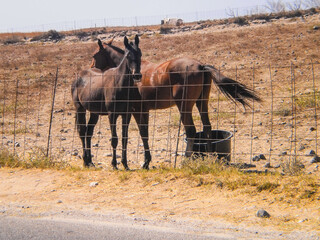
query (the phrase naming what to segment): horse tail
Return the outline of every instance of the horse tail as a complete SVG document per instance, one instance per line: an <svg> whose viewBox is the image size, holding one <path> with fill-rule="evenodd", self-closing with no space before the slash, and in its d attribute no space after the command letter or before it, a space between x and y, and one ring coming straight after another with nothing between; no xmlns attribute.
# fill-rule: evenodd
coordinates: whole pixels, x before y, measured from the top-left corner
<svg viewBox="0 0 320 240"><path fill-rule="evenodd" d="M245 109L246 106L250 107L250 104L248 102L249 99L254 100L259 102L263 101L261 99L255 92L244 85L234 80L227 77L220 73L221 72L214 67L215 66L207 65L203 65L201 69L207 73L212 80L213 82L224 95L228 98L234 102L238 102L242 104Z"/></svg>

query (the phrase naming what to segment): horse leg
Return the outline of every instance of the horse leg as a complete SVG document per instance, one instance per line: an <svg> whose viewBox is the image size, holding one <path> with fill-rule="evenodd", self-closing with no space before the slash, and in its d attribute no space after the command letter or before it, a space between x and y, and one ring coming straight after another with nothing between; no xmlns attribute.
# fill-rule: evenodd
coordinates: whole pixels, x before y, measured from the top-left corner
<svg viewBox="0 0 320 240"><path fill-rule="evenodd" d="M91 146L91 141L93 134L94 128L99 118L99 115L94 113L90 113L90 116L89 121L86 128L86 157L85 166L90 167L95 167L95 166L92 161Z"/></svg>
<svg viewBox="0 0 320 240"><path fill-rule="evenodd" d="M116 149L118 144L118 139L116 129L116 122L119 115L118 115L114 113L111 113L107 116L109 116L109 120L111 131L112 136L111 140L111 144L113 149L113 156L112 161L111 163L114 170L115 170L119 169L117 167L116 153Z"/></svg>
<svg viewBox="0 0 320 240"><path fill-rule="evenodd" d="M203 128L204 136L207 140L207 152L212 152L212 143L211 145L212 139L211 141L212 137L211 124L209 119L208 110L208 100L206 99L198 99L196 103L196 105L200 114L203 125Z"/></svg>
<svg viewBox="0 0 320 240"><path fill-rule="evenodd" d="M149 164L151 161L151 156L148 141L148 128L149 116L149 112L146 110L141 110L139 113L139 111L133 115L138 126L141 138L143 142L145 153L145 159L144 163L142 167L144 169L149 169Z"/></svg>
<svg viewBox="0 0 320 240"><path fill-rule="evenodd" d="M128 131L129 125L131 118L131 114L127 113L122 115L122 159L121 161L125 169L125 170L129 170L129 168L127 164L127 151L128 135Z"/></svg>
<svg viewBox="0 0 320 240"><path fill-rule="evenodd" d="M192 116L192 108L193 104L189 103L187 102L189 101L183 101L181 102L177 102L177 105L180 112L181 120L184 125L185 130L187 139L187 145L185 153L186 158L187 157L191 157L191 156L193 152L193 148L196 132L196 128L195 128ZM186 105L188 106L184 106L183 105ZM183 108L182 110L182 106L183 106Z"/></svg>
<svg viewBox="0 0 320 240"><path fill-rule="evenodd" d="M83 156L82 157L84 162L84 166L88 166L87 164L89 160L88 157L86 149L86 134L87 130L86 119L86 111L84 108L80 107L78 107L76 111L76 124L78 133L81 140L83 152Z"/></svg>

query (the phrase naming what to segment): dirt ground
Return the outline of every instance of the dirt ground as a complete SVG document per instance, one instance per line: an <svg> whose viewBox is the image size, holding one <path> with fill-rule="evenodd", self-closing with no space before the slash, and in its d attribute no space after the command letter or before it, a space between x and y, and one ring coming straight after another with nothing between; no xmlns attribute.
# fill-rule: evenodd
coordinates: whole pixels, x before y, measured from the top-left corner
<svg viewBox="0 0 320 240"><path fill-rule="evenodd" d="M318 165L310 163L311 157L306 153L319 148L318 122L319 104L319 61L320 31L312 28L320 24L320 14L302 18L282 19L262 24L251 24L247 26L220 25L193 32L168 35L141 36L141 48L145 59L159 63L174 57L192 56L201 61L219 67L224 74L248 86L252 86L264 100L262 104L256 104L246 114L241 107L236 107L212 87L210 99L210 116L213 128L229 130L234 134L232 145L232 163L253 163L257 166L251 169L265 171L265 163L270 162L273 167L292 160L292 156L298 156L299 162L304 165L304 173L319 177ZM295 202L285 199L280 201L271 191L253 194L245 189L229 190L211 184L199 187L196 181L170 173L166 175L155 171L145 172L134 171L129 173L110 171L111 152L109 124L106 118L99 121L94 139L94 162L104 170L98 171L84 171L29 170L0 168L0 214L18 215L27 214L38 216L44 213L50 214L59 211L81 210L102 213L112 212L141 219L145 218L164 221L183 219L192 219L204 222L220 219L241 227L265 227L285 232L303 231L308 232L319 231L320 214L318 204L319 200ZM51 145L51 154L55 157L80 165L81 146L74 127L74 112L70 96L70 84L80 70L89 67L96 40L86 42L62 41L58 43L34 43L1 46L0 67L1 133L1 147L10 151L15 150L26 159L33 150L46 148L52 96L52 90L57 64L59 67L59 80L54 111ZM151 166L157 168L161 165L173 166L175 155L178 151L178 166L181 162L185 145L183 131L179 137L179 147L176 146L179 117L176 108L150 112L150 143L153 159ZM129 168L138 169L143 161L143 152L136 124L132 121L129 132ZM271 219L261 219L254 216L261 207L271 213ZM266 161L252 162L252 157L261 154L266 156ZM197 129L201 128L200 117L194 117ZM122 37L114 40L115 45L122 47ZM90 187L90 182L98 182L98 186ZM282 171L277 167L267 171ZM16 141L20 146L14 149Z"/></svg>
<svg viewBox="0 0 320 240"><path fill-rule="evenodd" d="M222 230L226 233L247 232L248 236L257 231L257 238L316 239L319 233L319 206L315 204L298 204L275 201L275 196L267 192L255 195L245 194L240 191L230 191L212 186L196 186L194 182L184 178L176 177L173 173L161 177L155 172L119 172L101 171L66 171L11 169L2 168L0 172L0 215L6 216L39 217L52 217L59 216L72 217L75 213L87 216L94 214L101 216L105 215L120 216L135 221L156 224L197 224L203 228L215 226L217 231ZM270 212L271 218L256 218L256 212L262 208Z"/></svg>

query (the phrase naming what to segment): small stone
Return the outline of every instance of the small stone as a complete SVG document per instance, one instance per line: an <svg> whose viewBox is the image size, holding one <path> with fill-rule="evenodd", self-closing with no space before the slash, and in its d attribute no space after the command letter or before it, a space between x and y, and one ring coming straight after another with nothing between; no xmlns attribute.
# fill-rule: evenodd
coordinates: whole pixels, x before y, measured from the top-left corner
<svg viewBox="0 0 320 240"><path fill-rule="evenodd" d="M312 160L310 161L311 165L312 163L316 163L320 162L320 157L316 155L314 156L313 156Z"/></svg>
<svg viewBox="0 0 320 240"><path fill-rule="evenodd" d="M299 220L298 223L302 223L308 221L308 219L306 217L305 219Z"/></svg>
<svg viewBox="0 0 320 240"><path fill-rule="evenodd" d="M60 113L65 111L62 109L54 111L54 113Z"/></svg>
<svg viewBox="0 0 320 240"><path fill-rule="evenodd" d="M264 168L271 168L271 164L270 163L266 163L264 166Z"/></svg>
<svg viewBox="0 0 320 240"><path fill-rule="evenodd" d="M316 155L315 151L313 150L311 150L307 152L306 155L308 156L312 156Z"/></svg>
<svg viewBox="0 0 320 240"><path fill-rule="evenodd" d="M259 161L260 160L259 156L254 156L252 159L252 161Z"/></svg>
<svg viewBox="0 0 320 240"><path fill-rule="evenodd" d="M255 156L251 159L254 161L266 160L265 156L262 154L260 154Z"/></svg>
<svg viewBox="0 0 320 240"><path fill-rule="evenodd" d="M311 132L316 130L316 128L312 127L311 126L309 130L311 131Z"/></svg>
<svg viewBox="0 0 320 240"><path fill-rule="evenodd" d="M281 154L281 156L283 156L287 155L287 151L283 151Z"/></svg>
<svg viewBox="0 0 320 240"><path fill-rule="evenodd" d="M65 137L60 137L62 138L59 140L64 141L67 139Z"/></svg>
<svg viewBox="0 0 320 240"><path fill-rule="evenodd" d="M57 203L60 204L62 203L62 200L58 200Z"/></svg>
<svg viewBox="0 0 320 240"><path fill-rule="evenodd" d="M266 160L266 157L262 154L260 154L259 157L261 160Z"/></svg>
<svg viewBox="0 0 320 240"><path fill-rule="evenodd" d="M20 147L20 143L18 142L16 142L15 145L15 147Z"/></svg>
<svg viewBox="0 0 320 240"><path fill-rule="evenodd" d="M264 209L260 209L259 211L258 209L256 216L262 218L270 218L270 214L266 211Z"/></svg>
<svg viewBox="0 0 320 240"><path fill-rule="evenodd" d="M94 147L98 147L100 145L97 143L92 146Z"/></svg>
<svg viewBox="0 0 320 240"><path fill-rule="evenodd" d="M98 184L98 182L91 182L89 186L92 187L96 187Z"/></svg>
<svg viewBox="0 0 320 240"><path fill-rule="evenodd" d="M74 151L72 154L72 156L77 156L78 155L78 151Z"/></svg>

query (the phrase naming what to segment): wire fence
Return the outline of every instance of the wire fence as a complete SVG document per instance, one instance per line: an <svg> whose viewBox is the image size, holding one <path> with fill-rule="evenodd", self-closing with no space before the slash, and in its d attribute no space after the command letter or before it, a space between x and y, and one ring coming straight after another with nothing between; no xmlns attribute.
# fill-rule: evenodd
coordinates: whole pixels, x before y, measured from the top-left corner
<svg viewBox="0 0 320 240"><path fill-rule="evenodd" d="M11 33L16 32L43 32L51 30L64 31L68 31L88 28L113 27L125 26L126 27L138 26L159 25L164 18L181 18L185 23L206 20L211 20L224 19L230 17L250 16L256 14L260 14L269 13L273 11L281 11L286 10L286 6L290 3L287 3L283 3L283 9L280 10L276 9L270 9L270 7L261 5L237 8L219 9L213 10L199 11L184 13L177 13L148 16L136 16L112 18L105 18L91 19L68 21L61 22L18 27L6 28L0 26L0 32L7 32ZM312 5L306 5L305 7L309 7ZM302 9L304 6L298 7Z"/></svg>
<svg viewBox="0 0 320 240"><path fill-rule="evenodd" d="M320 64L309 63L304 65L278 66L260 66L242 67L234 69L221 69L225 75L238 81L255 90L264 102L251 102L252 108L245 111L242 107L227 99L217 90L215 86L211 86L211 92L209 100L209 113L212 129L229 131L233 135L231 139L231 162L251 164L255 161L256 166L261 167L268 163L273 168L286 161L298 161L307 166L319 148L319 132L318 134L320 99ZM40 149L52 157L67 161L81 163L82 147L75 125L75 112L70 93L71 80L61 79L58 72L52 73L51 79L38 76L13 80L9 78L0 80L0 100L1 148L26 159L36 151ZM183 125L179 134L180 116L177 106L166 109L151 110L149 118L149 142L152 158L151 166L166 164L172 166L177 159L178 166L184 158L184 153L186 146L185 135ZM93 161L109 168L112 156L110 125L107 117L101 116L95 129L92 141L92 147ZM137 124L132 120L129 127L128 161L129 167L139 167L144 160L144 151ZM198 112L194 107L193 114L194 122L198 132L202 130L202 123ZM118 132L121 133L121 120L118 119ZM121 147L121 142L119 140L118 151L120 159Z"/></svg>

